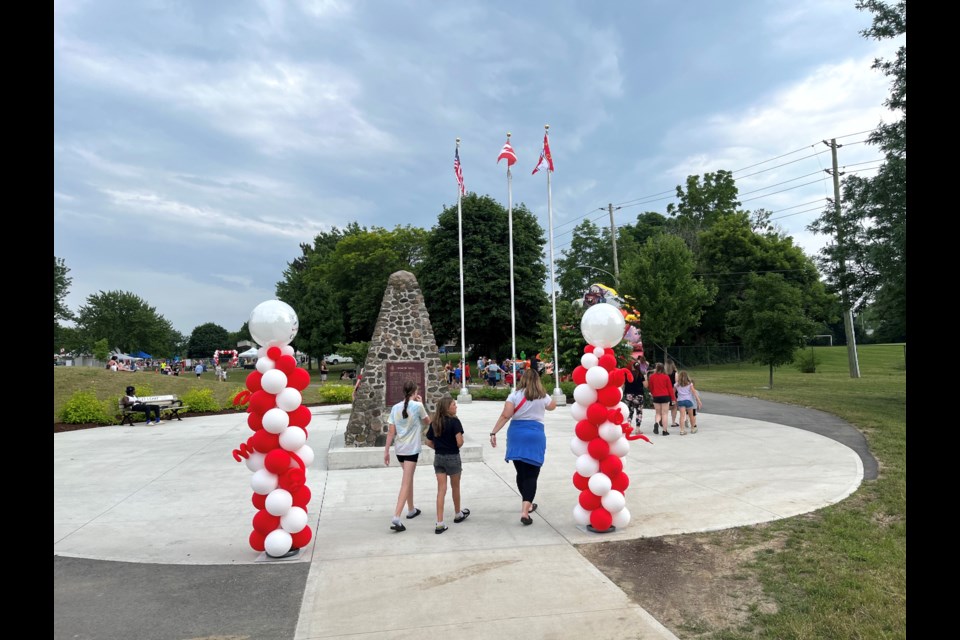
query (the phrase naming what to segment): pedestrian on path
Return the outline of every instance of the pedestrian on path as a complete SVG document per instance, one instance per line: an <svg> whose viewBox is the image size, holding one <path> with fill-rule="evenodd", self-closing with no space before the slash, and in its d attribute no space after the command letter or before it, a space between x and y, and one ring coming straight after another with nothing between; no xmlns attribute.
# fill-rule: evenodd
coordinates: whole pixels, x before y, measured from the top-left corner
<svg viewBox="0 0 960 640"><path fill-rule="evenodd" d="M423 427L430 424L431 420L422 402L422 398L418 392L418 385L413 381L407 381L404 385L404 400L395 404L392 408L388 420L388 433L385 446L384 459L385 467L390 465L390 447L395 442L394 451L398 461L402 467L402 481L391 526L392 531L402 532L406 529L399 518L405 502L408 506L407 519L416 518L422 511L414 506L414 475L422 446Z"/></svg>
<svg viewBox="0 0 960 640"><path fill-rule="evenodd" d="M462 424L457 416L457 402L446 394L438 403L426 435L426 444L435 450L434 466L437 482L437 497L436 501L437 515L435 533L441 534L448 529L444 521L444 509L448 478L451 490L455 514L454 523L460 523L470 515L470 509L461 509L461 499L460 484L462 469L460 450L464 443L464 432Z"/></svg>
<svg viewBox="0 0 960 640"><path fill-rule="evenodd" d="M696 415L696 411L702 408L702 403L699 395L695 387L686 370L681 370L678 375L676 387L676 394L677 404L680 414L680 435L686 435L685 426L689 418L690 432L697 433Z"/></svg>
<svg viewBox="0 0 960 640"><path fill-rule="evenodd" d="M624 398L629 410L629 414L626 421L630 423L635 419L636 433L640 433L640 429L642 418L642 413L645 391L647 385L643 371L638 360L634 360L631 370L633 381L627 381L624 386Z"/></svg>
<svg viewBox="0 0 960 640"><path fill-rule="evenodd" d="M653 429L654 434L661 433L665 436L670 435L668 429L669 410L671 403L676 401L675 391L669 376L665 373L663 363L657 362L654 368L654 372L648 377L648 384L651 395L655 413L655 421Z"/></svg>

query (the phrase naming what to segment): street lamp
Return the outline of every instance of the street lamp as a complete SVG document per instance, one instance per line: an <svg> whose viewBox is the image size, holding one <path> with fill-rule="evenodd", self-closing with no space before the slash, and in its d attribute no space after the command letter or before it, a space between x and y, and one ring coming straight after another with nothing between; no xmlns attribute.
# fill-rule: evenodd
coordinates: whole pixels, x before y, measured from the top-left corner
<svg viewBox="0 0 960 640"><path fill-rule="evenodd" d="M611 276L614 280L616 286L619 290L619 281L617 277L612 273L606 270L589 265L577 264L579 265L573 265L577 268L582 268L593 269L604 273Z"/></svg>

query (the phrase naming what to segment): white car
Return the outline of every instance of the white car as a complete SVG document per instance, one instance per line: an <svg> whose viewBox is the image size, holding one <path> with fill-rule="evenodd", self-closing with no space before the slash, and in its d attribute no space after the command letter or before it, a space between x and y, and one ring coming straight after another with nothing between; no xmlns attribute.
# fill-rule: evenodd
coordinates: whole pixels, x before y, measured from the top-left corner
<svg viewBox="0 0 960 640"><path fill-rule="evenodd" d="M330 365L335 365L343 363L353 363L353 359L349 357L342 356L338 354L329 354L324 357L324 360Z"/></svg>

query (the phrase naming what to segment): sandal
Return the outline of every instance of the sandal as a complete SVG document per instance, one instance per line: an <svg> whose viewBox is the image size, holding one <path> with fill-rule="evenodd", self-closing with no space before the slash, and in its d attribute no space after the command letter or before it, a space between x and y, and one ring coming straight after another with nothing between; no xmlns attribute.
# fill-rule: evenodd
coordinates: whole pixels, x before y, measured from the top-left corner
<svg viewBox="0 0 960 640"><path fill-rule="evenodd" d="M697 425L692 425L691 428L691 433L697 433Z"/></svg>
<svg viewBox="0 0 960 640"><path fill-rule="evenodd" d="M528 512L528 513L532 513L536 511L538 506L537 503L532 503L532 505Z"/></svg>
<svg viewBox="0 0 960 640"><path fill-rule="evenodd" d="M528 516L524 517L521 517L520 520L523 525L532 525L533 523L533 519Z"/></svg>
<svg viewBox="0 0 960 640"><path fill-rule="evenodd" d="M395 531L398 532L402 532L406 530L406 527L401 523L395 523L397 524L392 524L390 528Z"/></svg>
<svg viewBox="0 0 960 640"><path fill-rule="evenodd" d="M445 532L448 528L448 526L444 524L442 525L436 525L435 532L437 534L441 534Z"/></svg>
<svg viewBox="0 0 960 640"><path fill-rule="evenodd" d="M680 435L685 435L688 433L685 430L681 429L680 431Z"/></svg>
<svg viewBox="0 0 960 640"><path fill-rule="evenodd" d="M420 509L416 507L414 513L410 514L407 514L406 517L407 519L411 519L416 517L420 515L422 513Z"/></svg>
<svg viewBox="0 0 960 640"><path fill-rule="evenodd" d="M462 515L457 515L454 519L454 523L459 523L465 520L471 513L469 509L464 508L461 512Z"/></svg>

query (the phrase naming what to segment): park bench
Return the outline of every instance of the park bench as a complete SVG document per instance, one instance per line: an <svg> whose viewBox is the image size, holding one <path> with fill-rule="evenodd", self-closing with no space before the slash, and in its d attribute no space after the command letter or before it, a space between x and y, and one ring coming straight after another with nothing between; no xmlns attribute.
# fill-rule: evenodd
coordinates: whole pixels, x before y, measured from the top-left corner
<svg viewBox="0 0 960 640"><path fill-rule="evenodd" d="M146 404L153 404L160 407L161 417L165 414L168 419L173 415L178 421L182 421L180 413L187 410L189 406L184 405L182 401L175 395L158 395L156 396L147 396L138 398L139 402ZM143 412L126 407L122 403L122 396L119 401L119 409L122 417L121 426L125 424L134 425L133 419L135 415L143 416Z"/></svg>

